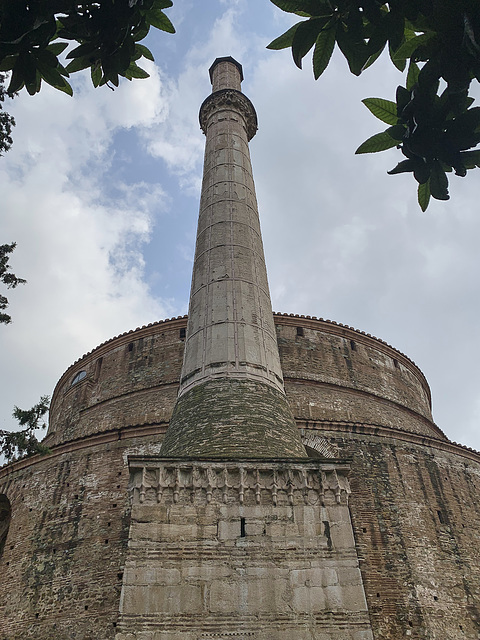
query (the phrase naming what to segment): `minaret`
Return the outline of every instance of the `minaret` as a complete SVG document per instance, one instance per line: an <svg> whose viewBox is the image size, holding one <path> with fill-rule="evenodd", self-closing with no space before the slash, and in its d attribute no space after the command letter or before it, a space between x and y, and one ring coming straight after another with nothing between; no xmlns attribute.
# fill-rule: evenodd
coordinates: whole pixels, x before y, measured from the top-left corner
<svg viewBox="0 0 480 640"><path fill-rule="evenodd" d="M241 91L242 66L231 57L217 58L210 69L213 91L200 108L200 125L206 136L203 180L184 358L177 402L161 450L162 456L284 458L307 457L285 394L273 319L248 143L256 133L257 119L253 105Z"/></svg>

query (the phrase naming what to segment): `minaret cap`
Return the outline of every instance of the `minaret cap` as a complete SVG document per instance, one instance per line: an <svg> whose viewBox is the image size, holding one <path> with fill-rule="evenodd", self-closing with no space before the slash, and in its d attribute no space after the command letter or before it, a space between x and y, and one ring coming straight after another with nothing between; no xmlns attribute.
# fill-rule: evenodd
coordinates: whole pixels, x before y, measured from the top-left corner
<svg viewBox="0 0 480 640"><path fill-rule="evenodd" d="M222 62L229 62L234 64L238 68L240 75L240 80L242 83L243 79L243 72L242 65L231 56L221 57L215 59L209 70L210 80L213 85L213 71L216 66Z"/></svg>

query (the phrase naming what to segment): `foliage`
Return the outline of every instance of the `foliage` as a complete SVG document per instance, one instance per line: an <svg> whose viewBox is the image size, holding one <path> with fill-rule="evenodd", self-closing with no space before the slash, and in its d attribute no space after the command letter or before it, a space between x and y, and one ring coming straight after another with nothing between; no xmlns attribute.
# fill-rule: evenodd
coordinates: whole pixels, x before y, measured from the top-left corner
<svg viewBox="0 0 480 640"><path fill-rule="evenodd" d="M0 156L9 150L13 142L11 136L12 129L15 124L15 120L11 115L4 111L2 105L7 95L4 85L5 81L5 75L0 73Z"/></svg>
<svg viewBox="0 0 480 640"><path fill-rule="evenodd" d="M151 52L139 42L145 38L151 26L170 33L175 33L173 25L162 10L173 5L172 0L88 0L77 2L65 0L0 0L0 71L12 71L7 93L12 94L25 87L31 96L41 90L42 80L72 96L73 89L66 79L71 73L90 68L92 81L95 87L105 84L119 86L119 75L128 79L149 77L147 73L136 64L141 57L153 60ZM69 63L65 66L59 61L59 56L64 53ZM67 50L70 45L79 45Z"/></svg>
<svg viewBox="0 0 480 640"><path fill-rule="evenodd" d="M0 280L7 288L11 289L15 288L20 284L25 284L26 280L19 278L10 272L9 257L16 247L16 243L0 245ZM7 324L11 323L11 316L3 312L8 306L8 299L4 296L0 294L0 323Z"/></svg>
<svg viewBox="0 0 480 640"><path fill-rule="evenodd" d="M38 454L44 454L49 453L49 449L41 444L37 439L34 433L36 429L42 428L46 428L44 417L48 411L50 400L49 396L42 396L37 404L29 410L23 410L17 407L14 407L13 416L17 421L20 427L24 427L22 430L13 432L0 430L0 453L4 455L7 461L17 458Z"/></svg>
<svg viewBox="0 0 480 640"><path fill-rule="evenodd" d="M423 211L427 208L430 196L440 200L449 200L447 172L454 170L456 175L465 176L468 170L480 166L480 150L473 150L480 141L480 107L471 107L474 99L468 95L472 81L480 81L480 12L477 0L307 0L270 0L280 9L307 18L296 24L269 45L270 50L291 47L294 63L301 68L303 58L313 48L313 71L316 79L325 71L336 44L347 60L351 72L357 76L376 61L386 47L389 51L391 62L402 72L407 69L405 86L398 86L394 102L378 98L369 98L363 101L372 113L389 126L385 131L370 138L357 149L357 153L369 153L397 147L405 157L389 174L411 172L418 183L418 201Z"/></svg>

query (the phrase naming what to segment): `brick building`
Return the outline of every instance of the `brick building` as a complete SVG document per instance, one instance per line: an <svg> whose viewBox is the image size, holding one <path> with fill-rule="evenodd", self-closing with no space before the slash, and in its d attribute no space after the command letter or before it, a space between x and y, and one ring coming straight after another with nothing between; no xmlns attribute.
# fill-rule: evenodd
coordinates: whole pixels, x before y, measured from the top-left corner
<svg viewBox="0 0 480 640"><path fill-rule="evenodd" d="M422 373L410 359L381 340L342 324L315 318L271 313L248 145L256 130L256 110L241 92L242 68L233 58L219 58L210 69L213 91L201 107L200 120L207 143L189 316L158 322L113 338L79 359L63 375L53 393L46 444L52 453L14 462L0 469L0 640L198 640L202 639L311 640L479 640L480 631L480 454L448 440L432 420L430 390Z"/></svg>

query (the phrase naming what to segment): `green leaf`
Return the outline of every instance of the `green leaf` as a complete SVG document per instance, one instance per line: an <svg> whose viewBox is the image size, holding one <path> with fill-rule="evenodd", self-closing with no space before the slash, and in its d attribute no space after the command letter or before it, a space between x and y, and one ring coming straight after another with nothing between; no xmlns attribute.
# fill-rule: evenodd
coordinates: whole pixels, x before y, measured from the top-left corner
<svg viewBox="0 0 480 640"><path fill-rule="evenodd" d="M370 153L374 153L389 149L398 146L398 141L394 140L387 132L383 132L374 135L361 144L358 148L355 153L358 154Z"/></svg>
<svg viewBox="0 0 480 640"><path fill-rule="evenodd" d="M73 60L66 66L66 70L69 74L74 73L87 68L91 67L93 61L88 57L81 57Z"/></svg>
<svg viewBox="0 0 480 640"><path fill-rule="evenodd" d="M292 43L292 55L295 63L298 68L302 69L302 59L314 45L321 31L325 24L325 18L313 18L300 23L294 35Z"/></svg>
<svg viewBox="0 0 480 640"><path fill-rule="evenodd" d="M417 48L424 45L432 39L436 34L435 32L430 32L430 33L418 35L406 40L393 54L393 58L399 61L405 60L408 58L410 58Z"/></svg>
<svg viewBox="0 0 480 640"><path fill-rule="evenodd" d="M418 195L418 203L421 208L423 212L425 212L429 204L431 192L430 194L430 188L429 181L422 184L419 184L417 193Z"/></svg>
<svg viewBox="0 0 480 640"><path fill-rule="evenodd" d="M310 17L315 16L319 16L319 11L327 7L327 3L320 0L270 0L273 4L285 12L308 16Z"/></svg>
<svg viewBox="0 0 480 640"><path fill-rule="evenodd" d="M163 9L173 7L173 1L171 0L154 0L153 8Z"/></svg>
<svg viewBox="0 0 480 640"><path fill-rule="evenodd" d="M406 86L407 90L411 90L416 83L417 85L420 70L417 64L411 60L409 66L407 76Z"/></svg>
<svg viewBox="0 0 480 640"><path fill-rule="evenodd" d="M461 153L460 156L464 165L468 169L472 169L476 167L480 167L480 150L476 150L472 151L466 151Z"/></svg>
<svg viewBox="0 0 480 640"><path fill-rule="evenodd" d="M17 60L17 56L15 55L10 55L3 58L3 59L0 64L0 72L2 72L9 71L13 69L15 65Z"/></svg>
<svg viewBox="0 0 480 640"><path fill-rule="evenodd" d="M397 86L396 95L397 114L400 119L405 108L410 102L412 98L412 92L401 86Z"/></svg>
<svg viewBox="0 0 480 640"><path fill-rule="evenodd" d="M71 51L67 54L66 59L74 59L79 58L85 56L90 56L94 54L94 57L97 57L98 47L95 43L89 42L85 42L87 43L82 44Z"/></svg>
<svg viewBox="0 0 480 640"><path fill-rule="evenodd" d="M292 44L295 33L301 22L299 22L293 26L280 36L271 42L266 48L272 50L279 50L290 47Z"/></svg>
<svg viewBox="0 0 480 640"><path fill-rule="evenodd" d="M406 64L406 60L404 59L396 59L395 56L395 51L392 47L390 43L389 44L389 52L390 58L395 67L400 71L403 72L405 68Z"/></svg>
<svg viewBox="0 0 480 640"><path fill-rule="evenodd" d="M395 102L380 98L367 98L361 101L368 108L373 115L383 122L390 125L396 125L398 121L397 112L397 106Z"/></svg>
<svg viewBox="0 0 480 640"><path fill-rule="evenodd" d="M336 31L332 24L330 27L325 27L320 33L317 38L313 55L313 66L315 79L318 79L327 67L332 55L335 45Z"/></svg>
<svg viewBox="0 0 480 640"><path fill-rule="evenodd" d="M359 77L369 58L367 45L362 41L358 42L354 34L340 27L336 31L336 40L340 49L347 60L351 73Z"/></svg>
<svg viewBox="0 0 480 640"><path fill-rule="evenodd" d="M102 71L100 66L92 66L91 69L91 76L92 82L95 88L99 86L102 78Z"/></svg>
<svg viewBox="0 0 480 640"><path fill-rule="evenodd" d="M393 139L398 141L398 142L402 141L404 137L407 130L405 125L401 124L390 126L386 131Z"/></svg>
<svg viewBox="0 0 480 640"><path fill-rule="evenodd" d="M435 161L432 168L429 182L431 195L434 198L438 200L449 200L448 185L448 179L444 170L442 167L440 162Z"/></svg>
<svg viewBox="0 0 480 640"><path fill-rule="evenodd" d="M399 162L395 168L387 172L389 175L393 175L408 172L413 172L414 168L414 161L410 159L408 159L403 161Z"/></svg>
<svg viewBox="0 0 480 640"><path fill-rule="evenodd" d="M145 12L145 17L148 22L154 27L166 32L171 33L175 33L175 29L173 25L167 16L161 10L157 10L155 7L150 10Z"/></svg>
<svg viewBox="0 0 480 640"><path fill-rule="evenodd" d="M136 78L144 79L150 77L150 75L145 71L139 67L134 63L132 63L128 68L125 73L125 77L126 77L131 80L131 79Z"/></svg>
<svg viewBox="0 0 480 640"><path fill-rule="evenodd" d="M135 51L136 53L140 53L141 55L142 56L153 62L154 62L154 57L150 50L145 46L137 43L135 46Z"/></svg>
<svg viewBox="0 0 480 640"><path fill-rule="evenodd" d="M68 46L68 42L64 42L60 43L53 43L47 46L46 50L51 52L52 53L56 56L60 55Z"/></svg>

